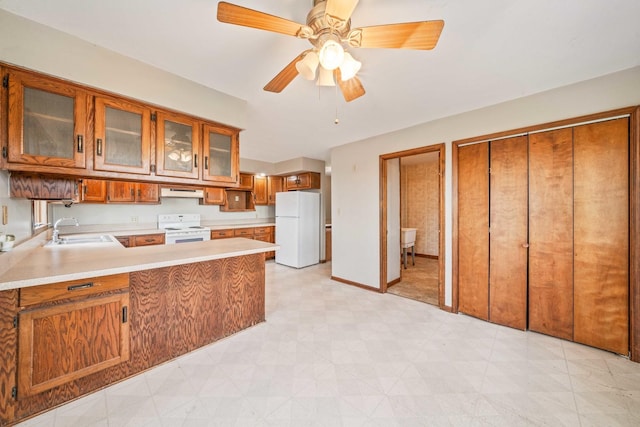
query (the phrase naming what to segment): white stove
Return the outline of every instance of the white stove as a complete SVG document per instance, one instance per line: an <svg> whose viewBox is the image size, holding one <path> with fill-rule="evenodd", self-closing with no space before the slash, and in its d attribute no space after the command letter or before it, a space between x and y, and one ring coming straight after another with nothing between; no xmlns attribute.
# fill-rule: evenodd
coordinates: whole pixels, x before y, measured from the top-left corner
<svg viewBox="0 0 640 427"><path fill-rule="evenodd" d="M158 228L165 230L165 244L171 244L204 241L210 240L210 228L200 226L200 214L162 214L158 216Z"/></svg>

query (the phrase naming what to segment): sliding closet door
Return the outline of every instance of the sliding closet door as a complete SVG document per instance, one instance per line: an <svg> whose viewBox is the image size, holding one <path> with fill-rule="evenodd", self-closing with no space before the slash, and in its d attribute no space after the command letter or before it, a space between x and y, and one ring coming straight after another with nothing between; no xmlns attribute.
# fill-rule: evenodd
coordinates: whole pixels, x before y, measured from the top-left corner
<svg viewBox="0 0 640 427"><path fill-rule="evenodd" d="M490 254L489 304L490 310L489 318L491 322L524 330L527 326L527 295L528 187L527 136L521 136L491 142L490 151Z"/></svg>
<svg viewBox="0 0 640 427"><path fill-rule="evenodd" d="M488 234L489 220L489 156L488 143L481 143L459 147L458 153L458 269L459 311L484 320L488 320L489 312L489 288L488 284L489 274L489 238Z"/></svg>
<svg viewBox="0 0 640 427"><path fill-rule="evenodd" d="M535 331L573 341L573 168L573 130L568 128L529 135L529 291L529 329Z"/></svg>
<svg viewBox="0 0 640 427"><path fill-rule="evenodd" d="M629 193L628 146L629 124L627 118L574 127L574 323L574 337L575 341L627 355L629 348L629 239Z"/></svg>

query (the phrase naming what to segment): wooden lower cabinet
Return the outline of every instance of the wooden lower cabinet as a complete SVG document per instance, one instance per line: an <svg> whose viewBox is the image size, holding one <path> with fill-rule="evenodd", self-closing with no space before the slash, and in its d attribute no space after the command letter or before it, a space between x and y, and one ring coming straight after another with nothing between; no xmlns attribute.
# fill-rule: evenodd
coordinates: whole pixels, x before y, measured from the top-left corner
<svg viewBox="0 0 640 427"><path fill-rule="evenodd" d="M221 229L211 230L211 239L220 239L236 237L242 237L271 243L275 243L275 226L263 226L261 227L249 227L226 229ZM275 251L265 252L266 259L271 259L275 258Z"/></svg>
<svg viewBox="0 0 640 427"><path fill-rule="evenodd" d="M138 235L120 236L116 236L116 239L125 247L149 246L150 245L161 245L165 243L165 233L156 233L154 234Z"/></svg>
<svg viewBox="0 0 640 427"><path fill-rule="evenodd" d="M18 398L34 395L119 364L129 359L129 325L128 320L129 294L128 290L129 282L127 274L61 283L24 289L19 302L24 308L19 312L18 363ZM119 291L106 295L95 295L115 289Z"/></svg>
<svg viewBox="0 0 640 427"><path fill-rule="evenodd" d="M113 344L117 337L124 339L124 331L118 332L123 320L120 308L126 300L115 300L119 292L112 292L114 300L103 299L104 295L86 297L87 304L83 307L76 307L60 300L49 305L50 312L40 317L37 306L21 309L18 302L20 290L0 291L0 399L0 425L10 425L139 373L265 320L265 278L264 255L260 253L129 273L124 275L129 281L128 292L122 292L129 298L127 314L128 339L120 345ZM129 358L111 366L89 373L67 376L64 383L42 391L33 388L23 388L22 382L38 384L46 383L51 376L62 376L99 361L114 360L113 355L118 351L123 352L127 343ZM31 339L38 359L30 360L23 345L26 339ZM71 361L81 354L81 360L67 366L61 366L52 362ZM20 339L13 325L14 317L20 315ZM10 397L15 386L18 399ZM34 372L36 376L23 372L25 368ZM63 324L72 328L62 333ZM108 338L109 344L95 337ZM20 385L16 384L16 377L22 378ZM32 287L36 290L50 285ZM84 348L91 349L84 353L79 352ZM18 350L21 354L17 364Z"/></svg>
<svg viewBox="0 0 640 427"><path fill-rule="evenodd" d="M529 135L458 147L458 307L461 312L497 323L521 329L528 329L626 355L630 352L629 330L630 316L630 243L629 118L619 118L583 125L533 133ZM486 169L491 171L488 183Z"/></svg>

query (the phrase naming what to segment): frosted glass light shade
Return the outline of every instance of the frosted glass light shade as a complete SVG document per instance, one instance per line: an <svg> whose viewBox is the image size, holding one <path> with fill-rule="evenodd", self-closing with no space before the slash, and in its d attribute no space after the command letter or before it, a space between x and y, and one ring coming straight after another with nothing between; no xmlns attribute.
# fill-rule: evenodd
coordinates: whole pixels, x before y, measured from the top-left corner
<svg viewBox="0 0 640 427"><path fill-rule="evenodd" d="M335 86L335 82L333 76L333 71L320 66L319 68L318 75L317 86Z"/></svg>
<svg viewBox="0 0 640 427"><path fill-rule="evenodd" d="M330 40L332 39L326 41L320 50L319 55L319 61L322 66L326 69L332 71L337 68L341 65L344 59L345 53L343 47L338 43L334 40Z"/></svg>
<svg viewBox="0 0 640 427"><path fill-rule="evenodd" d="M314 80L319 61L318 55L313 51L306 53L303 59L297 62L295 66L297 70L305 79L310 80Z"/></svg>
<svg viewBox="0 0 640 427"><path fill-rule="evenodd" d="M356 76L362 65L362 63L354 59L351 54L348 53L344 53L344 60L340 66L341 76L341 80L344 81L348 80Z"/></svg>

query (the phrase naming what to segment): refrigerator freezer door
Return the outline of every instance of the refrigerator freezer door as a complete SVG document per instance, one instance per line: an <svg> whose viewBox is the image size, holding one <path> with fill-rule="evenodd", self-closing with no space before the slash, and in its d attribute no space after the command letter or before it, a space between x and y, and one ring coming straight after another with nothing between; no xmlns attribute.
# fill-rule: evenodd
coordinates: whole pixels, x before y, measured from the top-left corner
<svg viewBox="0 0 640 427"><path fill-rule="evenodd" d="M275 213L276 217L282 216L285 217L299 217L300 193L296 191L294 192L282 192L276 193L276 211Z"/></svg>

